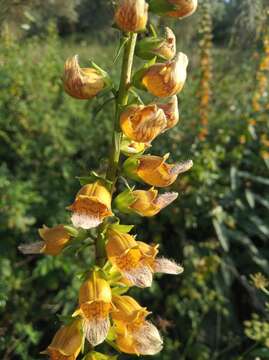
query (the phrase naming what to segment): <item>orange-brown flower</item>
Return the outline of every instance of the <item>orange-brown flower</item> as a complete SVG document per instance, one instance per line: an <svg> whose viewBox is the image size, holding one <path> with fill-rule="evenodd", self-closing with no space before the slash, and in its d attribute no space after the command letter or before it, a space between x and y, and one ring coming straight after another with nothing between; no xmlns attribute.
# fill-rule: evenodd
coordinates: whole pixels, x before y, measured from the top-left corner
<svg viewBox="0 0 269 360"><path fill-rule="evenodd" d="M122 112L120 119L120 123L123 133L129 138L137 142L144 143L149 143L153 140L165 129L167 124L166 117L163 110L158 108L155 104L146 106L140 105L133 105L128 108Z"/></svg>
<svg viewBox="0 0 269 360"><path fill-rule="evenodd" d="M89 99L94 97L105 88L105 80L104 76L101 72L94 68L80 68L78 61L78 57L77 55L73 57L66 60L64 71L64 88L67 93L71 96L78 99Z"/></svg>
<svg viewBox="0 0 269 360"><path fill-rule="evenodd" d="M179 53L175 59L171 61L164 63L158 63L151 66L145 71L142 77L142 84L149 92L155 96L163 98L175 95L182 90L186 80L187 74L188 58L184 53Z"/></svg>
<svg viewBox="0 0 269 360"><path fill-rule="evenodd" d="M70 240L71 237L68 232L63 225L58 225L54 227L49 228L44 225L43 228L39 229L39 234L43 241L27 244L23 244L19 246L19 250L24 254L37 254L42 253L48 255L56 256L60 253Z"/></svg>
<svg viewBox="0 0 269 360"><path fill-rule="evenodd" d="M115 15L115 21L117 25L122 31L127 32L137 32L145 30L147 24L148 18L148 4L143 0L120 0L116 10Z"/></svg>
<svg viewBox="0 0 269 360"><path fill-rule="evenodd" d="M165 39L161 45L160 47L155 50L156 55L157 55L162 58L167 60L171 60L175 57L176 53L176 37L173 31L168 27L166 27L165 30Z"/></svg>
<svg viewBox="0 0 269 360"><path fill-rule="evenodd" d="M45 353L49 355L51 360L76 360L81 350L83 342L82 326L82 322L79 318L79 320L75 320L69 325L62 326L55 335L51 343L48 347Z"/></svg>
<svg viewBox="0 0 269 360"><path fill-rule="evenodd" d="M166 161L169 156L169 154L162 157L150 155L143 155L138 157L134 159L130 158L126 160L123 166L124 173L131 178L135 180L139 180L145 182L145 183L155 187L165 187L169 186L174 183L178 175L187 171L193 166L193 162L190 160L182 163L174 164L167 164Z"/></svg>
<svg viewBox="0 0 269 360"><path fill-rule="evenodd" d="M163 110L165 114L167 122L166 128L165 130L171 129L172 128L177 125L177 124L179 121L179 115L178 100L176 95L174 95L169 101L168 103L162 104L157 104L157 106Z"/></svg>
<svg viewBox="0 0 269 360"><path fill-rule="evenodd" d="M140 287L151 287L154 272L160 272L170 274L179 274L183 271L182 267L167 259L163 258L156 258L158 251L158 245L149 245L140 241L136 241L134 237L128 234L119 232L115 230L109 229L107 233L108 241L106 247L107 256L112 264L121 273L123 277L130 285L134 285Z"/></svg>
<svg viewBox="0 0 269 360"><path fill-rule="evenodd" d="M88 229L96 227L102 223L105 218L112 215L111 206L111 195L107 188L99 181L97 181L94 183L85 185L81 189L76 196L74 203L69 207L73 214L71 218L72 222L75 227L80 227L84 229Z"/></svg>
<svg viewBox="0 0 269 360"><path fill-rule="evenodd" d="M83 283L80 289L79 296L79 309L74 312L73 316L81 316L83 320L82 327L83 325L83 330L87 339L91 345L96 346L104 341L108 333L110 327L109 314L113 310L112 301L112 295L110 287L107 281L101 278L93 271L91 278Z"/></svg>
<svg viewBox="0 0 269 360"><path fill-rule="evenodd" d="M112 314L112 318L115 326L116 336L116 344L122 352L130 354L143 355L154 355L161 351L163 343L157 328L145 319L150 313L130 296L113 296L113 302L115 306L115 310Z"/></svg>

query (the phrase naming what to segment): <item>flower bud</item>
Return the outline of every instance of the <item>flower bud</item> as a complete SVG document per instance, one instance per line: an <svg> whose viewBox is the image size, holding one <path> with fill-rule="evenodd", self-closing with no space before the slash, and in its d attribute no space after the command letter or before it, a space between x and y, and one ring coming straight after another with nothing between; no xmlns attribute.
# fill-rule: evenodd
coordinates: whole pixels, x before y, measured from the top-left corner
<svg viewBox="0 0 269 360"><path fill-rule="evenodd" d="M173 17L182 19L191 15L195 12L198 6L198 0L149 0L150 7L150 11L159 15Z"/></svg>
<svg viewBox="0 0 269 360"><path fill-rule="evenodd" d="M99 181L97 181L94 183L85 185L81 189L76 196L74 203L68 209L72 211L71 221L75 227L80 227L84 229L88 229L96 227L102 223L105 218L112 215L111 206L111 195L107 188Z"/></svg>
<svg viewBox="0 0 269 360"><path fill-rule="evenodd" d="M162 104L157 104L157 106L163 110L166 116L167 124L166 128L164 129L166 130L170 129L177 125L177 124L179 121L179 116L178 99L176 95L174 95L169 101L168 103Z"/></svg>
<svg viewBox="0 0 269 360"><path fill-rule="evenodd" d="M65 228L64 225L60 225L50 228L49 228L44 225L43 228L39 229L39 234L43 241L27 244L23 244L19 246L19 250L24 254L39 254L41 253L54 256L58 255L60 253L70 240L71 236Z"/></svg>
<svg viewBox="0 0 269 360"><path fill-rule="evenodd" d="M190 160L182 163L174 164L167 164L166 161L169 156L169 154L162 157L149 155L143 155L136 158L135 159L131 158L127 159L123 165L123 170L126 175L135 180L139 180L144 182L152 186L159 187L165 187L169 186L174 183L178 175L187 171L193 166L193 162Z"/></svg>
<svg viewBox="0 0 269 360"><path fill-rule="evenodd" d="M143 85L152 95L163 98L172 96L177 94L182 90L186 80L187 74L186 70L188 65L188 58L184 53L179 53L175 59L175 60L164 63L158 63L151 66L143 73L141 81Z"/></svg>
<svg viewBox="0 0 269 360"><path fill-rule="evenodd" d="M83 344L82 325L82 320L74 320L70 325L62 326L55 335L51 343L45 353L49 355L51 360L76 360L81 350Z"/></svg>
<svg viewBox="0 0 269 360"><path fill-rule="evenodd" d="M165 38L151 37L143 39L139 41L136 47L136 55L142 59L149 60L157 56L162 59L167 60L172 60L176 54L176 38L173 32L170 28L166 27L165 32Z"/></svg>
<svg viewBox="0 0 269 360"><path fill-rule="evenodd" d="M78 55L74 56L74 57L67 59L64 69L64 88L67 93L71 96L78 99L90 99L94 97L104 89L106 85L106 79L103 73L95 68L80 68L78 61Z"/></svg>
<svg viewBox="0 0 269 360"><path fill-rule="evenodd" d="M121 128L124 134L129 138L137 142L144 143L149 143L153 140L165 129L167 124L165 115L163 110L158 108L156 105L150 105L146 106L140 105L133 105L128 108L121 114L120 121Z"/></svg>
<svg viewBox="0 0 269 360"><path fill-rule="evenodd" d="M147 24L148 18L148 4L143 0L119 0L118 6L117 6L115 14L115 22L120 29L125 32L139 32L145 30Z"/></svg>

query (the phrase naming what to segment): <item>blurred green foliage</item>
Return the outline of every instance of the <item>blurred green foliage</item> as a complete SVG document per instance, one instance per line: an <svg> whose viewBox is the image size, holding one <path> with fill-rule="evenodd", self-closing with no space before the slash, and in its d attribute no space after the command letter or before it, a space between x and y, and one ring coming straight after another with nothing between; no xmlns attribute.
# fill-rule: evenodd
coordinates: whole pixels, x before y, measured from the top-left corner
<svg viewBox="0 0 269 360"><path fill-rule="evenodd" d="M184 264L185 271L183 275L168 282L166 277L157 278L152 288L142 293L133 288L132 293L154 312L153 321L160 327L165 338L165 350L155 359L166 360L235 360L269 358L268 333L268 314L265 294L257 291L249 280L250 273L260 272L268 277L269 200L268 160L261 158L262 145L259 140L261 135L268 132L268 113L253 113L251 102L256 83L255 76L260 56L252 57L256 46L261 51L259 42L239 55L236 48L214 47L214 89L210 120L209 136L205 142L198 142L199 123L197 90L200 72L197 66L196 41L190 51L185 41L179 41L192 59L189 79L180 98L182 123L155 142L151 151L160 154L170 152L173 160L194 159L195 166L189 174L183 176L173 187L180 193L180 199L156 218L148 220L133 219L136 224L140 224L139 237L145 240L159 243L164 254ZM76 101L66 96L62 91L61 77L64 62L67 56L77 53L81 54L81 63L87 65L90 58L117 77L117 66L112 66L113 42L103 47L90 38L76 43L58 38L54 25L44 22L47 31L17 43L6 35L0 46L0 230L1 237L0 248L0 352L2 360L41 360L40 351L47 346L60 323L58 316L70 316L76 305L78 289L81 281L79 274L91 260L91 253L65 251L60 257L22 256L17 249L18 244L37 240L37 229L44 224L51 226L68 220L67 208L79 187L76 177L88 174L90 168L101 172L105 168L113 113L108 105L100 112L96 111L105 99L99 98L91 102ZM228 16L221 1L216 1L217 14L216 33L218 42L218 27ZM247 122L251 118L256 121L257 126ZM87 1L82 1L79 6L86 6ZM229 6L237 7L233 0ZM85 12L85 25L88 17Z"/></svg>

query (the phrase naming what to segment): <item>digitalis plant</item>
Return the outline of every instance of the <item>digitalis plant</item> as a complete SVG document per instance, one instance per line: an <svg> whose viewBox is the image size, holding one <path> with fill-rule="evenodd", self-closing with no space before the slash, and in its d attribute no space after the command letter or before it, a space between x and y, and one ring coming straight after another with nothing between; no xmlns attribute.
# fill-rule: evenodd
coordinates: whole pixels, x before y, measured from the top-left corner
<svg viewBox="0 0 269 360"><path fill-rule="evenodd" d="M108 74L94 63L89 67L81 68L77 54L68 58L64 67L63 86L66 93L74 99L85 100L105 96L108 92L112 93L115 104L115 118L109 159L106 174L91 172L89 176L80 178L81 188L74 197L74 201L67 208L70 213L70 224L56 226L52 228L45 227L39 230L42 241L31 244L22 244L19 249L26 254L35 253L56 256L62 252L79 246L81 251L91 246L95 247L94 265L82 275L82 281L78 297L78 304L68 319L57 332L45 351L51 360L103 360L116 359L117 356L104 354L96 351L95 347L105 342L120 352L136 355L154 355L162 351L163 341L157 329L148 319L150 312L131 297L125 294L134 286L142 288L151 287L155 272L177 275L183 272L183 268L174 261L160 256L158 244L148 244L130 233L134 226L121 224L121 214L130 214L147 217L153 217L177 198L177 193L155 189L168 187L176 181L179 175L189 170L192 166L192 160L175 163L168 162L169 154L153 155L146 152L157 137L177 125L179 118L177 94L182 91L187 75L188 57L181 52L176 55L176 39L172 30L167 27L160 37L149 23L149 11L160 15L180 18L190 15L196 10L197 1L167 1L151 0L148 5L144 0L119 0L116 4L114 17L115 25L121 33L122 37L116 60L123 51L120 82L118 88L111 80ZM133 74L134 54L147 62ZM145 91L159 99L154 98L148 103L144 103L137 89ZM127 181L137 181L139 185L131 187Z"/></svg>

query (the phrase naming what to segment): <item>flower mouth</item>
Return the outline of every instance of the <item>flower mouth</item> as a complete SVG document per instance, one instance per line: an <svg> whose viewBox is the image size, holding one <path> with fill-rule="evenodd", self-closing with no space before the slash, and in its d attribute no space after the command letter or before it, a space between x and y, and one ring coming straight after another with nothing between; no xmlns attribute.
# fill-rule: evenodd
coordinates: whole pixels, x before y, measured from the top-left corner
<svg viewBox="0 0 269 360"><path fill-rule="evenodd" d="M111 304L103 301L93 301L95 302L81 304L80 307L82 313L85 318L89 321L93 320L94 319L104 319L108 316L111 309Z"/></svg>

